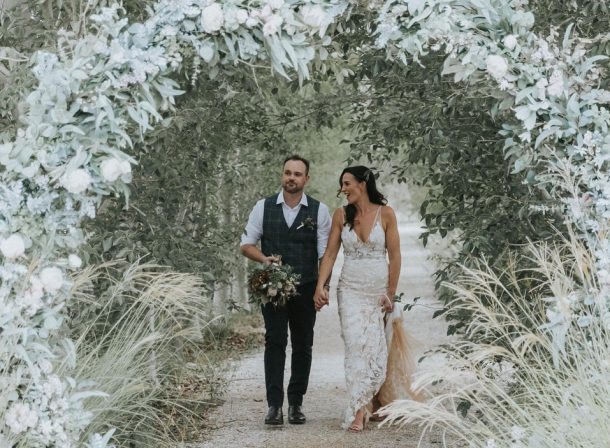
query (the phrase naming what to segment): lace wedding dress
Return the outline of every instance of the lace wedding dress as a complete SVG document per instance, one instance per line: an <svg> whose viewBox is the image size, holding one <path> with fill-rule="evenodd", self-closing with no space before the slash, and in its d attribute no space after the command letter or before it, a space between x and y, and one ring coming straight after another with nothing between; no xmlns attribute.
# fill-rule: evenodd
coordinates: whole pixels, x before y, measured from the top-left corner
<svg viewBox="0 0 610 448"><path fill-rule="evenodd" d="M388 266L386 255L385 233L382 227L379 217L381 207L379 207L371 233L366 242L360 240L354 231L350 230L348 225L343 227L341 236L344 253L344 262L338 284L337 295L342 337L345 345L345 365L346 383L349 396L349 403L344 415L343 429L349 428L357 411L364 407L369 415L372 411L372 399L377 393L382 406L396 399L412 397L410 381L410 376L413 369L407 339L402 327L401 306L395 306L395 312L391 313L384 323L384 313L380 305L380 299L386 293L388 278Z"/></svg>

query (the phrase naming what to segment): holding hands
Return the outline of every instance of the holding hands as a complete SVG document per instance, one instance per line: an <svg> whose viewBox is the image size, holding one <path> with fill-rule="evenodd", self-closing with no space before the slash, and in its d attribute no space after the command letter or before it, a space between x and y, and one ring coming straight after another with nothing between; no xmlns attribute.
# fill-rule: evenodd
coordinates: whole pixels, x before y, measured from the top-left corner
<svg viewBox="0 0 610 448"><path fill-rule="evenodd" d="M321 286L317 286L314 298L314 303L316 311L320 311L322 307L329 304L329 287L325 285Z"/></svg>

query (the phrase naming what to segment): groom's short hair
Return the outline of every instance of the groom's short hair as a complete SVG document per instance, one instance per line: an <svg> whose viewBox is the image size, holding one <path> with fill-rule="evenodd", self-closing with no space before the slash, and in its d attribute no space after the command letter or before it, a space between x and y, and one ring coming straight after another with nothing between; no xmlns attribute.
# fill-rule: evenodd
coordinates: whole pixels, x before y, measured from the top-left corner
<svg viewBox="0 0 610 448"><path fill-rule="evenodd" d="M289 161L299 161L305 164L306 168L306 173L304 174L308 175L310 164L310 162L306 159L298 155L294 154L286 158L283 163L283 167Z"/></svg>

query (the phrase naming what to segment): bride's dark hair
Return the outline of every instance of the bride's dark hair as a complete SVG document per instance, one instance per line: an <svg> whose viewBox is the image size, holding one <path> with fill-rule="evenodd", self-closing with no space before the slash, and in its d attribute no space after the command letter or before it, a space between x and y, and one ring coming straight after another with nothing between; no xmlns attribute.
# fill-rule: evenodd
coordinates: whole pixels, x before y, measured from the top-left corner
<svg viewBox="0 0 610 448"><path fill-rule="evenodd" d="M375 204L382 205L387 205L387 200L381 192L377 190L375 176L371 169L365 166L352 166L344 169L339 178L339 183L340 187L337 196L341 194L342 180L345 173L349 173L353 175L359 183L366 182L366 190L370 201ZM354 226L354 221L356 213L356 207L352 204L345 205L345 216L346 218L345 225L349 225L351 231Z"/></svg>

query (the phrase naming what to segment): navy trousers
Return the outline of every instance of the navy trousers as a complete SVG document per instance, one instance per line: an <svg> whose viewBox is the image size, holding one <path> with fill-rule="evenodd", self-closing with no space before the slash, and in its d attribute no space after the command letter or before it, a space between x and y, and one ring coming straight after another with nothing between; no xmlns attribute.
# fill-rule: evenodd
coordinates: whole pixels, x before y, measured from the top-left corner
<svg viewBox="0 0 610 448"><path fill-rule="evenodd" d="M267 405L282 407L284 400L284 375L288 330L290 330L292 353L290 378L287 391L288 405L301 405L308 386L312 357L312 351L316 313L313 298L315 291L316 282L310 282L297 287L298 294L287 302L286 307L276 307L269 303L262 307L266 331L265 336L265 349L264 358Z"/></svg>

